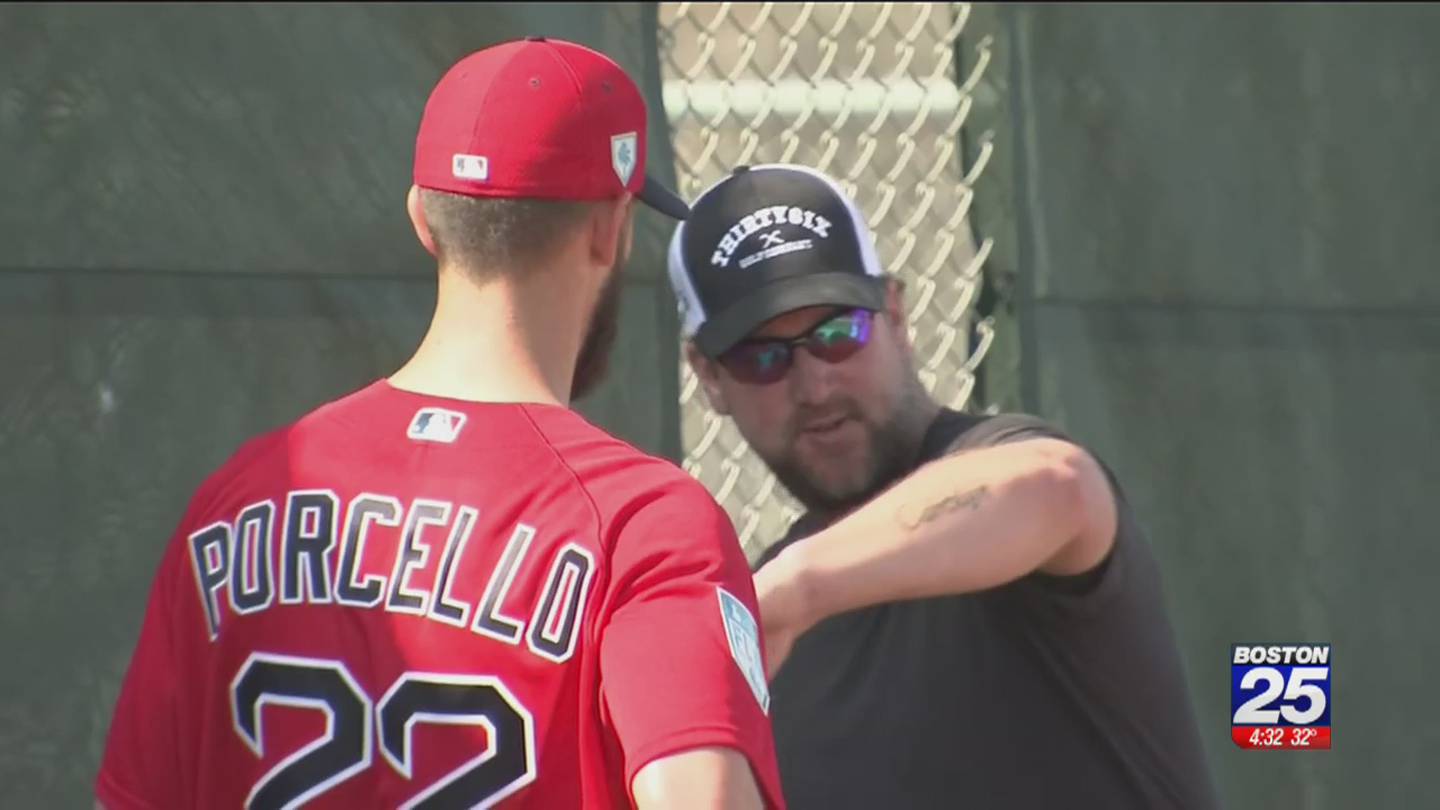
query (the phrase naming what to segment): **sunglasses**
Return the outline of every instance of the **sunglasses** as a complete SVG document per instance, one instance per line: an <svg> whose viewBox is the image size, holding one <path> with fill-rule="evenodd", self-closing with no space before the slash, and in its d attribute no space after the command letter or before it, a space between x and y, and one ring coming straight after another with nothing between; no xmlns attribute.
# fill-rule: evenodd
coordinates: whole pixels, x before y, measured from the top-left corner
<svg viewBox="0 0 1440 810"><path fill-rule="evenodd" d="M838 363L850 357L867 344L871 336L874 313L864 309L853 309L841 313L821 322L805 333L791 338L764 338L744 340L716 358L737 381L754 384L769 384L782 380L793 364L796 347L803 346L815 357L830 363Z"/></svg>

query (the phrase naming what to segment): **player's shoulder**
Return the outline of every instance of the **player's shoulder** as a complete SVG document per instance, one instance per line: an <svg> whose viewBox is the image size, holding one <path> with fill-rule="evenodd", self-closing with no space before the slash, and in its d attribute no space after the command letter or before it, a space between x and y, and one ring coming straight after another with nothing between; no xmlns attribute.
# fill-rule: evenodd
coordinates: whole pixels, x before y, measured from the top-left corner
<svg viewBox="0 0 1440 810"><path fill-rule="evenodd" d="M552 420L538 425L560 461L594 505L604 524L621 524L643 509L665 508L678 514L688 510L697 517L708 518L720 512L720 507L702 484L672 460L641 449L576 415L574 419Z"/></svg>
<svg viewBox="0 0 1440 810"><path fill-rule="evenodd" d="M699 487L699 483L671 460L640 448L594 424L577 412L567 412L554 419L551 411L543 414L549 418L535 420L537 428L563 464L574 472L582 486L607 488L641 485L663 488L680 488Z"/></svg>
<svg viewBox="0 0 1440 810"><path fill-rule="evenodd" d="M634 451L629 457L629 462L609 477L597 480L588 489L598 500L601 512L607 516L607 542L613 546L625 538L647 544L658 537L668 544L685 545L697 550L716 549L726 552L739 549L739 542L729 516L706 487L682 468L667 459Z"/></svg>

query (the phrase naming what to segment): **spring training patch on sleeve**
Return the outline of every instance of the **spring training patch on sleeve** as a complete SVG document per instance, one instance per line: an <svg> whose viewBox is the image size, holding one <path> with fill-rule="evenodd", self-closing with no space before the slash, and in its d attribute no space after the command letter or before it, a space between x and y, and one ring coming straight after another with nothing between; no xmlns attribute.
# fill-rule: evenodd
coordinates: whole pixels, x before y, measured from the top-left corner
<svg viewBox="0 0 1440 810"><path fill-rule="evenodd" d="M763 661L760 650L759 627L752 614L743 602L721 587L716 586L722 620L732 656L749 685L762 711L768 715L770 699Z"/></svg>

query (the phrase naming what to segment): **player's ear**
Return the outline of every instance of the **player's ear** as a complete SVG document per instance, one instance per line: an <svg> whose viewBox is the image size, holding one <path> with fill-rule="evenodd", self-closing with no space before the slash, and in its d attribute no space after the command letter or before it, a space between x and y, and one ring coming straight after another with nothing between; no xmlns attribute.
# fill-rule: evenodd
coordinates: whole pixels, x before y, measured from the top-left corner
<svg viewBox="0 0 1440 810"><path fill-rule="evenodd" d="M437 255L434 241L420 196L420 189L412 184L407 194L406 203L407 212L418 239L424 248L433 256Z"/></svg>
<svg viewBox="0 0 1440 810"><path fill-rule="evenodd" d="M633 234L633 224L632 217L634 197L627 192L612 200L597 204L590 220L590 259L595 266L608 269L617 265L627 256Z"/></svg>
<svg viewBox="0 0 1440 810"><path fill-rule="evenodd" d="M688 361L697 378L712 409L721 415L730 415L730 409L719 379L720 369L717 362L705 356L691 340L685 342L685 353Z"/></svg>

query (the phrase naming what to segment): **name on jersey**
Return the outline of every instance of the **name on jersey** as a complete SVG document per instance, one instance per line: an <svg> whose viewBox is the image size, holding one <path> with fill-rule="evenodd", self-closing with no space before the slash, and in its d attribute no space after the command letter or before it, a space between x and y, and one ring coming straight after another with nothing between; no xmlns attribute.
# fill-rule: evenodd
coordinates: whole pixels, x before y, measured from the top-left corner
<svg viewBox="0 0 1440 810"><path fill-rule="evenodd" d="M520 522L514 528L484 588L475 593L456 593L456 581L479 513L476 508L439 500L417 499L407 508L394 496L362 492L345 505L332 490L302 490L286 493L283 511L270 499L243 508L233 521L215 522L189 535L188 542L195 582L211 640L215 641L229 616L255 614L275 605L334 605L412 615L516 646L523 644L536 656L561 664L573 655L595 565L592 553L571 541L558 548L548 560L526 561L537 529ZM513 583L526 563L549 566L536 604L520 616L506 600ZM361 571L368 540L377 527L401 531L387 574ZM431 572L431 587L417 587L414 582L419 571Z"/></svg>

